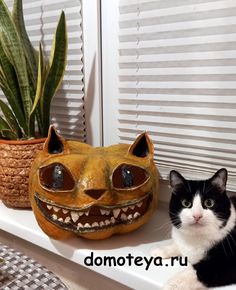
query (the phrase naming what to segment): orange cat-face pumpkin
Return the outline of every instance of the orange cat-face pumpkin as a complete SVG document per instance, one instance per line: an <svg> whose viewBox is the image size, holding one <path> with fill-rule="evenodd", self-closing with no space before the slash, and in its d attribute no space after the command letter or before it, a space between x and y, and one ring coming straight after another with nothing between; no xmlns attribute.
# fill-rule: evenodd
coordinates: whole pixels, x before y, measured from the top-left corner
<svg viewBox="0 0 236 290"><path fill-rule="evenodd" d="M146 133L139 136L131 146L124 144L94 148L86 144L74 141L66 141L56 132L54 128L50 127L49 134L43 149L33 163L30 175L30 201L36 218L39 225L46 234L55 239L63 239L75 235L90 239L103 239L115 234L121 234L133 231L147 222L155 209L157 204L159 182L157 169L153 161L153 146Z"/></svg>

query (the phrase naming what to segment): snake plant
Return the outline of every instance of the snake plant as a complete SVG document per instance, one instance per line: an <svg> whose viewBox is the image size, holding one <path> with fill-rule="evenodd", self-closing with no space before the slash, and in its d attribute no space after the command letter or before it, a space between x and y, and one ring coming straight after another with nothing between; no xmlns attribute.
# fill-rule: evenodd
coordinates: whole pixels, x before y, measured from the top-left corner
<svg viewBox="0 0 236 290"><path fill-rule="evenodd" d="M65 15L63 11L58 22L54 37L49 60L46 58L41 43L37 51L32 45L26 31L23 14L22 0L14 0L13 11L10 12L4 0L0 0L0 86L6 98L7 102L0 101L0 109L2 113L0 117L0 138L9 139L26 139L35 138L36 134L36 127L39 134L38 135L43 137L47 136L48 129L50 122L50 108L52 99L59 87L63 78L66 66L67 50L67 35Z"/></svg>

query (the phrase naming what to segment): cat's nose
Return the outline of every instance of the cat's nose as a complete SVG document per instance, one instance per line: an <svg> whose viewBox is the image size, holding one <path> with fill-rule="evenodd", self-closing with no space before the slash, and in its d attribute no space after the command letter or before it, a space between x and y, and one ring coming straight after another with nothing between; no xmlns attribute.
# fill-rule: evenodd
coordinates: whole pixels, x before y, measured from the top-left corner
<svg viewBox="0 0 236 290"><path fill-rule="evenodd" d="M202 217L202 214L193 214L193 217L197 223Z"/></svg>
<svg viewBox="0 0 236 290"><path fill-rule="evenodd" d="M85 192L86 194L94 199L98 199L105 193L106 189L88 189L90 190L85 190Z"/></svg>

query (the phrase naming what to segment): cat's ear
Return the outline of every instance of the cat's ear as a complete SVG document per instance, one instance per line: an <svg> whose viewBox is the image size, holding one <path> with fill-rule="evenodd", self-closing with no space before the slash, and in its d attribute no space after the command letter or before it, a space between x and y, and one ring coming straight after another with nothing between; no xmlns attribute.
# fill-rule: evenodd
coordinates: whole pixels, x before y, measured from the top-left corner
<svg viewBox="0 0 236 290"><path fill-rule="evenodd" d="M131 154L134 155L134 156L143 158L149 156L149 155L152 156L154 155L154 148L152 143L146 132L143 133L137 137L133 144L130 146L128 151L130 155Z"/></svg>
<svg viewBox="0 0 236 290"><path fill-rule="evenodd" d="M214 177L210 178L210 181L212 184L213 185L218 188L218 189L221 193L225 192L226 188L227 178L228 174L226 169L224 168L222 168L216 172L213 176Z"/></svg>
<svg viewBox="0 0 236 290"><path fill-rule="evenodd" d="M169 175L170 186L173 188L174 188L184 185L185 182L185 178L178 172L174 170L172 170Z"/></svg>
<svg viewBox="0 0 236 290"><path fill-rule="evenodd" d="M68 153L69 149L67 143L63 137L59 135L54 126L51 125L49 128L47 138L44 144L43 150L49 154L53 154Z"/></svg>

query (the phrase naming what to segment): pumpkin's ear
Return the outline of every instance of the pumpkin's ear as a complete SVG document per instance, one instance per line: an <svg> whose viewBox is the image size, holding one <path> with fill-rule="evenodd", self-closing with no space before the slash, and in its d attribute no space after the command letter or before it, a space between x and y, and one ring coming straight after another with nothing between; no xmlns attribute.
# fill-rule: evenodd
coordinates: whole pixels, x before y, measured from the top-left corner
<svg viewBox="0 0 236 290"><path fill-rule="evenodd" d="M50 154L52 154L67 153L69 150L68 145L64 138L61 136L59 134L53 126L52 125L49 127L48 136L44 144L44 146L43 150Z"/></svg>
<svg viewBox="0 0 236 290"><path fill-rule="evenodd" d="M149 156L153 157L152 156L154 155L154 149L153 144L148 136L146 132L143 133L137 137L133 144L130 146L128 151L130 155L131 154L134 155L134 156L143 158Z"/></svg>

